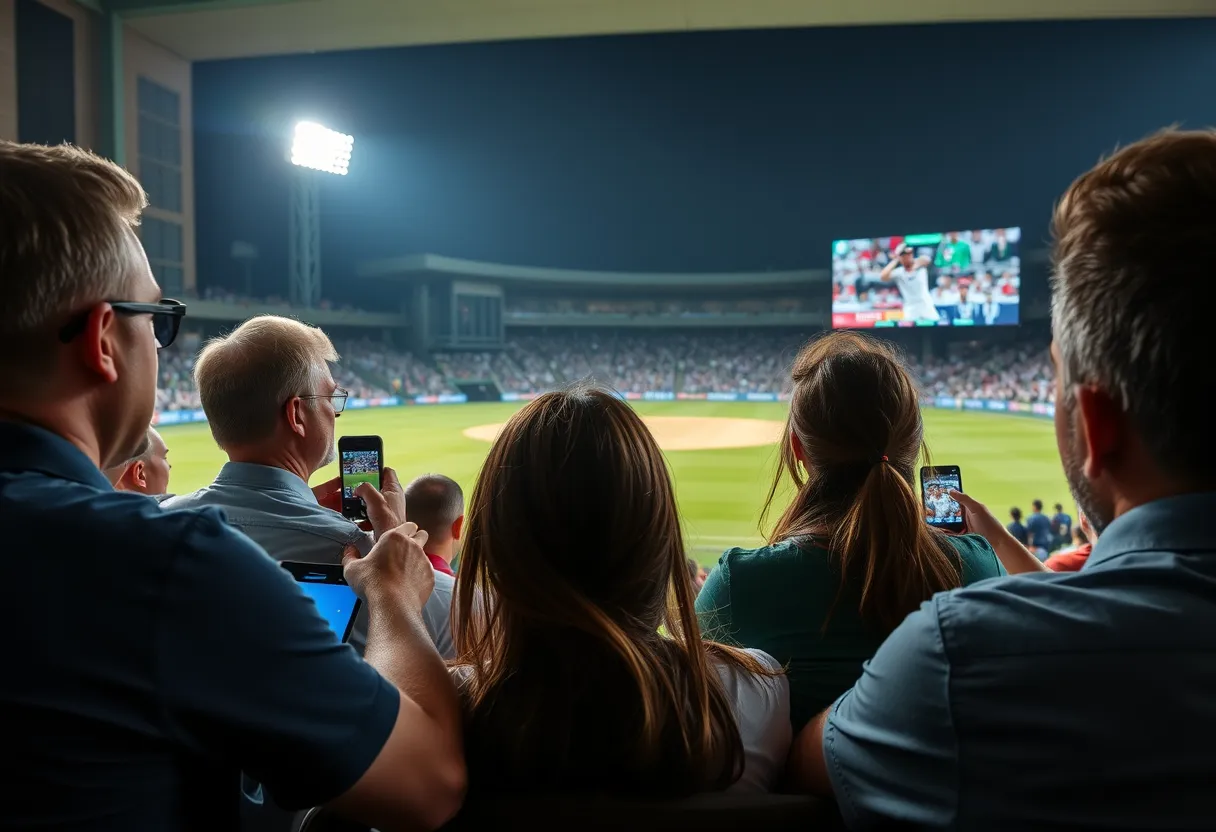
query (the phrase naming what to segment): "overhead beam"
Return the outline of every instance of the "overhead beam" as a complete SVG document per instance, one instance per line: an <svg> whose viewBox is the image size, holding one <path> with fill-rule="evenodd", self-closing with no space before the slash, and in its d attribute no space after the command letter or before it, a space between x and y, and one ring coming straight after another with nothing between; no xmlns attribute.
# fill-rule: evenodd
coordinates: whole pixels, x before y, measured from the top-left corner
<svg viewBox="0 0 1216 832"><path fill-rule="evenodd" d="M181 14L186 13L234 9L271 5L282 5L297 2L299 0L84 0L88 3L99 3L107 11L128 18Z"/></svg>

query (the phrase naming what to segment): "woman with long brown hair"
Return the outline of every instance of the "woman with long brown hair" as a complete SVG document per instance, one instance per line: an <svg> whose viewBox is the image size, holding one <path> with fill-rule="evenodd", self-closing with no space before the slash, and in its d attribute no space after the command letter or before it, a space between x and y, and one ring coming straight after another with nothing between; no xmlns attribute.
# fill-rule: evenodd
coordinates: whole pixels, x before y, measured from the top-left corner
<svg viewBox="0 0 1216 832"><path fill-rule="evenodd" d="M781 461L765 506L766 516L788 476L795 493L761 549L726 551L695 602L704 633L712 638L765 651L786 666L791 688L791 715L795 731L857 681L863 664L902 619L936 592L1004 573L989 543L977 535L951 536L929 526L915 483L915 466L925 450L917 386L892 349L879 340L855 333L834 332L809 343L798 355L792 366L793 389L787 425L781 444Z"/></svg>
<svg viewBox="0 0 1216 832"><path fill-rule="evenodd" d="M689 573L671 478L660 450L638 414L611 393L591 386L542 395L512 417L494 442L468 508L454 619L458 658L453 669L466 707L465 743L472 795L497 792L601 792L632 795L673 796L731 788L766 790L780 775L789 746L788 687L775 661L760 652L702 642L694 609L695 589Z"/></svg>

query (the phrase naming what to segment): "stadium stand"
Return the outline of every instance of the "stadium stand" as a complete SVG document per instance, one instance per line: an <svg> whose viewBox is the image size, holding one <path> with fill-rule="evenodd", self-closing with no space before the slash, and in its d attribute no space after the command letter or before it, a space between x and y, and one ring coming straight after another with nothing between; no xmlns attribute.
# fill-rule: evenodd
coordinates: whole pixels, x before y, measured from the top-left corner
<svg viewBox="0 0 1216 832"><path fill-rule="evenodd" d="M805 336L767 331L746 331L724 335L686 335L678 333L632 333L617 335L610 331L567 335L525 335L508 340L506 350L494 352L441 352L425 357L366 339L338 343L341 359L334 378L355 397L370 399L392 396L435 396L457 394L459 382L492 382L503 392L529 395L547 391L581 379L591 379L628 394L659 392L696 395L718 393L782 393L788 380L789 363ZM1049 403L1054 400L1052 368L1046 344L1030 341L1012 346L991 346L922 361L907 357L925 396L987 399L1023 403ZM192 377L193 356L185 345L162 351L158 411L187 410L200 408Z"/></svg>

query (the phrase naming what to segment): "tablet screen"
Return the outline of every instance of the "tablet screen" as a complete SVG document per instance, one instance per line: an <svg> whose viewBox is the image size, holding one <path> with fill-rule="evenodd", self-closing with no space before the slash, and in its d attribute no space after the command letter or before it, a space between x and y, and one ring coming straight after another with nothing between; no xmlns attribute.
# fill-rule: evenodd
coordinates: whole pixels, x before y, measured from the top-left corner
<svg viewBox="0 0 1216 832"><path fill-rule="evenodd" d="M316 583L301 580L300 584L305 593L313 599L320 613L340 640L345 640L355 615L357 598L353 590L347 585Z"/></svg>
<svg viewBox="0 0 1216 832"><path fill-rule="evenodd" d="M282 562L282 566L292 574L300 587L314 602L318 611L341 641L347 641L361 602L351 587L345 583L340 566Z"/></svg>

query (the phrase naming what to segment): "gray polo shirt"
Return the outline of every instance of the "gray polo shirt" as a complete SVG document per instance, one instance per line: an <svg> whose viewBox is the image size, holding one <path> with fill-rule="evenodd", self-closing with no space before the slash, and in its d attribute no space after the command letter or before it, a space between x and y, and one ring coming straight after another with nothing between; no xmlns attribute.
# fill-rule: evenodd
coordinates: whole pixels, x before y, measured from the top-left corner
<svg viewBox="0 0 1216 832"><path fill-rule="evenodd" d="M1216 526L1216 492L1160 500L1127 512L1108 527L1079 573L1039 573L992 579L931 598L890 636L865 668L861 679L833 705L824 732L824 752L837 800L850 828L869 828L891 819L939 829L1208 829L1216 827Z"/></svg>
<svg viewBox="0 0 1216 832"><path fill-rule="evenodd" d="M257 542L276 560L312 563L340 563L344 548L353 542L364 555L372 547L372 536L338 513L319 505L308 484L291 472L271 466L246 463L228 462L222 468L213 484L190 494L181 495L163 502L162 507L167 510L213 506L221 508L228 522ZM449 617L455 580L450 576L436 571L434 589L423 610L424 622L440 654L447 658L455 654ZM362 653L366 641L367 609L365 605L357 618L350 642Z"/></svg>

